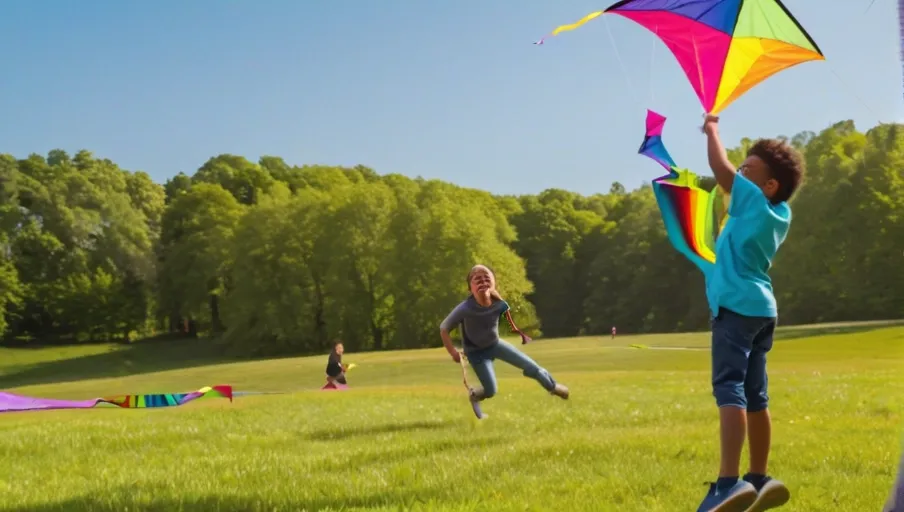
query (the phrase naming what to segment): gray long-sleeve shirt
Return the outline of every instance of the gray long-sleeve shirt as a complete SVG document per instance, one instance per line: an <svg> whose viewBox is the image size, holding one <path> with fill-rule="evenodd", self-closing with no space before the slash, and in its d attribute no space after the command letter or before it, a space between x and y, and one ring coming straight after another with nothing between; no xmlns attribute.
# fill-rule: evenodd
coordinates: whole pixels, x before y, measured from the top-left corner
<svg viewBox="0 0 904 512"><path fill-rule="evenodd" d="M469 296L466 300L457 305L443 321L440 326L441 330L451 331L460 324L464 350L467 352L491 347L499 342L498 327L500 316L509 310L509 305L503 300L495 301L489 307L484 307L477 303L473 296Z"/></svg>

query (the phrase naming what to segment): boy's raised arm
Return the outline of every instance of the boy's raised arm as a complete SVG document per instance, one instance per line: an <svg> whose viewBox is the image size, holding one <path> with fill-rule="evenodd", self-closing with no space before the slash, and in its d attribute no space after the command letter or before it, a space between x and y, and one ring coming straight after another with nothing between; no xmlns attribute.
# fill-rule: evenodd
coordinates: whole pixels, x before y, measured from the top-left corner
<svg viewBox="0 0 904 512"><path fill-rule="evenodd" d="M719 118L708 114L703 126L703 131L707 137L707 147L708 161L716 180L720 187L727 192L731 192L734 181L736 171L734 166L728 158L727 153L721 141L718 131L718 124Z"/></svg>

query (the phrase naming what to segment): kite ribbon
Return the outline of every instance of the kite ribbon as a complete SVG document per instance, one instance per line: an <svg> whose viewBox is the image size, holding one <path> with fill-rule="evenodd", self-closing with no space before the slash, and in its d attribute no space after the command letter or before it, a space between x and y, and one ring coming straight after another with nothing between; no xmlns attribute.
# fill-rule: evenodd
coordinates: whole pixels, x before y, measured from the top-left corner
<svg viewBox="0 0 904 512"><path fill-rule="evenodd" d="M638 153L648 157L660 164L669 173L653 180L652 186L670 242L675 248L706 275L710 272L716 262L715 247L718 236L727 221L727 207L730 196L717 185L709 192L699 187L697 175L687 170L678 168L662 141L662 132L667 118L648 109L647 114L645 136Z"/></svg>

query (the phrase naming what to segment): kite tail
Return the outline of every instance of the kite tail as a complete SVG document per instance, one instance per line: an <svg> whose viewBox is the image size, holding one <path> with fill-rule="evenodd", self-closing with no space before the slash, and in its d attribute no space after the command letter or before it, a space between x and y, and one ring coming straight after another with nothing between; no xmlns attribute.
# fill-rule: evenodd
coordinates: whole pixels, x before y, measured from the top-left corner
<svg viewBox="0 0 904 512"><path fill-rule="evenodd" d="M233 399L232 387L227 385L218 385L210 387L205 387L193 392L185 393L152 394L132 395L124 395L100 398L99 401L120 407L129 409L134 408L150 408L179 406L194 400L207 397L213 397L228 398L232 403Z"/></svg>
<svg viewBox="0 0 904 512"><path fill-rule="evenodd" d="M542 45L548 37L553 37L562 32L574 30L605 13L603 11L599 11L588 14L574 23L560 26L555 29L548 35L533 43L536 45Z"/></svg>
<svg viewBox="0 0 904 512"><path fill-rule="evenodd" d="M506 311L505 315L508 322L512 331L520 335L522 340L522 344L526 344L533 340L528 336L521 330L517 327L513 319L510 311Z"/></svg>
<svg viewBox="0 0 904 512"><path fill-rule="evenodd" d="M648 109L647 114L645 136L638 153L652 159L664 168L669 173L652 181L654 193L669 240L675 249L695 265L705 276L709 275L715 264L715 242L727 218L725 198L718 187L708 192L698 187L698 177L692 172L677 167L662 140L662 133L666 118Z"/></svg>
<svg viewBox="0 0 904 512"><path fill-rule="evenodd" d="M675 249L693 264L707 277L714 266L714 262L706 259L696 252L693 249L687 242L685 229L683 229L676 213L673 213L673 200L662 187L667 186L659 182L654 182L653 185L654 194L661 213L661 217L665 226L668 239Z"/></svg>

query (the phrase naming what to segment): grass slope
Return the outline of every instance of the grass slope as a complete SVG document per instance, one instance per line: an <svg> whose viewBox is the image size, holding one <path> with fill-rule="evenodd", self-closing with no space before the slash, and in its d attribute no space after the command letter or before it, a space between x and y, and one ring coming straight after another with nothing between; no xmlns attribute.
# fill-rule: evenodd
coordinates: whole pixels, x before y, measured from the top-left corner
<svg viewBox="0 0 904 512"><path fill-rule="evenodd" d="M526 351L572 389L572 399L563 403L505 364L497 364L501 393L483 405L490 418L480 423L472 418L457 368L440 349L347 355L345 360L359 364L349 375L353 390L341 393L312 391L322 384L325 357L222 363L195 344L169 342L141 348L101 346L52 349L0 349L0 387L35 396L79 399L121 393L188 391L209 384L232 384L237 391L292 391L285 394L240 397L233 403L208 399L173 409L60 411L0 414L0 511L103 510L239 510L243 511L356 510L526 510L665 511L694 510L718 468L717 413L709 390L708 334L550 340L528 345ZM902 383L898 373L904 356L904 327L834 326L830 332L798 328L784 331L769 360L775 434L771 470L793 490L787 511L878 511L888 493L899 454ZM670 349L630 349L630 344Z"/></svg>

